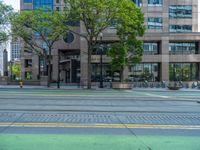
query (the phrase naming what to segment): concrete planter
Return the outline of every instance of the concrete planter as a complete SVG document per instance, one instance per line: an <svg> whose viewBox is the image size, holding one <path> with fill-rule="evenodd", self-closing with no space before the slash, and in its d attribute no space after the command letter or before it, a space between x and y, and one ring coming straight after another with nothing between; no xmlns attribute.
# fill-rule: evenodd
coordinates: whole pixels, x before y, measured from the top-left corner
<svg viewBox="0 0 200 150"><path fill-rule="evenodd" d="M168 89L171 90L178 90L182 87L176 86L168 86Z"/></svg>
<svg viewBox="0 0 200 150"><path fill-rule="evenodd" d="M8 77L4 76L0 77L0 85L8 85Z"/></svg>
<svg viewBox="0 0 200 150"><path fill-rule="evenodd" d="M172 83L169 83L167 87L168 87L169 90L178 90L183 87L181 86L183 85L179 85L181 84L174 82L170 82Z"/></svg>
<svg viewBox="0 0 200 150"><path fill-rule="evenodd" d="M48 76L41 76L40 79L40 85L43 86L47 86L48 80Z"/></svg>
<svg viewBox="0 0 200 150"><path fill-rule="evenodd" d="M115 89L132 89L132 84L130 83L114 82L112 84L112 88Z"/></svg>

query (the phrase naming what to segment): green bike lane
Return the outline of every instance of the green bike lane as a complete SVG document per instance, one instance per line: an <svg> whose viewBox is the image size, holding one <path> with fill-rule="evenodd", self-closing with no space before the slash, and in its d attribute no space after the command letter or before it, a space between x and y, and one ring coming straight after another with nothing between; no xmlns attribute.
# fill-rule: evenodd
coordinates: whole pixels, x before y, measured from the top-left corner
<svg viewBox="0 0 200 150"><path fill-rule="evenodd" d="M124 150L200 150L200 136L186 135L178 134L174 134L166 135L161 133L166 130L165 127L159 130L160 134L145 134L145 133L141 135L134 132L125 126L123 129L131 133L129 134L106 134L106 132L101 133L97 132L90 134L90 132L85 132L86 128L82 129L80 133L72 134L67 132L55 133L50 133L42 132L38 133L30 132L10 132L6 133L4 132L0 132L0 150L69 150ZM199 92L188 92L180 91L176 92L156 91L92 91L84 90L86 91L60 90L18 90L14 91L0 91L0 95L15 97L19 96L36 97L44 97L48 96L57 97L61 96L88 97L97 97L101 98L118 97L118 98L125 97L137 97L135 98L144 97L148 98L151 97L157 97L168 100L172 97L184 97L192 99L200 96ZM194 129L179 130L178 127L175 129L181 132L200 132L200 130ZM45 127L41 127L45 130L50 127ZM73 130L77 130L76 128L70 127ZM10 129L13 127L8 127L6 128ZM23 124L22 126L18 128L23 128ZM33 128L39 128L39 126ZM153 131L157 133L157 130ZM116 130L121 130L120 128ZM169 129L173 131L174 129ZM102 128L105 129L106 127Z"/></svg>
<svg viewBox="0 0 200 150"><path fill-rule="evenodd" d="M34 95L41 96L98 96L96 97L105 96L110 97L114 96L118 96L123 97L121 96L128 97L157 97L161 98L180 97L184 97L188 98L189 97L191 98L200 97L200 92L196 90L192 91L193 90L183 90L177 91L161 90L163 91L153 89L151 90L152 89L144 90L146 89L140 90L116 90L72 90L56 90L32 89L17 89L15 90L0 90L0 95L8 95L10 96L14 95L19 96L36 96Z"/></svg>
<svg viewBox="0 0 200 150"><path fill-rule="evenodd" d="M200 146L200 126L182 125L172 125L134 124L82 124L78 123L74 124L52 123L28 123L14 122L4 126L1 122L0 127L0 149L3 150L69 150L103 150L101 149L110 150L199 150Z"/></svg>
<svg viewBox="0 0 200 150"><path fill-rule="evenodd" d="M0 149L3 150L69 150L109 150L200 150L200 137L182 136L164 136L158 135L160 136L146 135L148 136L143 135L139 135L135 136L131 135L92 135L86 134L88 135L79 134L74 135L65 134L67 135L51 134L0 134Z"/></svg>

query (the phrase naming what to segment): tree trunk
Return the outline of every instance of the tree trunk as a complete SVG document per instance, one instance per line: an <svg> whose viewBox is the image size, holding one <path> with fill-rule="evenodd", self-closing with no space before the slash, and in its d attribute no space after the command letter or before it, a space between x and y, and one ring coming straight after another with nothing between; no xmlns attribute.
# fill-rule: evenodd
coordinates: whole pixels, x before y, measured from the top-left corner
<svg viewBox="0 0 200 150"><path fill-rule="evenodd" d="M51 63L52 57L51 53L51 49L49 46L49 54L47 55L48 69L48 76L47 83L47 87L50 87L51 79L51 71L52 73L51 68Z"/></svg>
<svg viewBox="0 0 200 150"><path fill-rule="evenodd" d="M123 82L124 78L124 74L123 76L124 71L124 67L122 67L120 71L120 82Z"/></svg>
<svg viewBox="0 0 200 150"><path fill-rule="evenodd" d="M87 89L91 89L91 57L92 49L91 42L88 42L88 62L87 66L88 68L87 81L88 81L87 84Z"/></svg>
<svg viewBox="0 0 200 150"><path fill-rule="evenodd" d="M52 61L48 60L48 74L47 83L47 87L50 87L51 77L51 62Z"/></svg>

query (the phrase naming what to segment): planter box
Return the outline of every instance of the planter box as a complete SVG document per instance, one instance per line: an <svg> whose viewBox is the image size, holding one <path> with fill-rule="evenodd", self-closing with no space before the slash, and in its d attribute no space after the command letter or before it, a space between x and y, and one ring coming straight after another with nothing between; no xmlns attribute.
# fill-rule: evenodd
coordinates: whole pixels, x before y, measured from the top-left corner
<svg viewBox="0 0 200 150"><path fill-rule="evenodd" d="M182 87L176 86L168 86L168 89L173 90L178 90Z"/></svg>
<svg viewBox="0 0 200 150"><path fill-rule="evenodd" d="M112 88L115 89L132 89L132 84L130 83L125 83L117 82L113 82L112 84Z"/></svg>
<svg viewBox="0 0 200 150"><path fill-rule="evenodd" d="M40 79L40 85L43 86L47 86L48 81L48 77L46 76L41 76Z"/></svg>
<svg viewBox="0 0 200 150"><path fill-rule="evenodd" d="M9 78L5 76L1 76L3 77L0 77L0 85L8 85L8 80Z"/></svg>

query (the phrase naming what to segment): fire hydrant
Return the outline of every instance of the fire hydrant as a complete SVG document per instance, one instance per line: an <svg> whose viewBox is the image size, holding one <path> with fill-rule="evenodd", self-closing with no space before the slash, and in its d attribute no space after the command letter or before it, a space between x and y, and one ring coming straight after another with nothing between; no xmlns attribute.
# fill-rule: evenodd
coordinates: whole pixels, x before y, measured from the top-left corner
<svg viewBox="0 0 200 150"><path fill-rule="evenodd" d="M23 82L21 81L19 83L21 89L23 86Z"/></svg>

